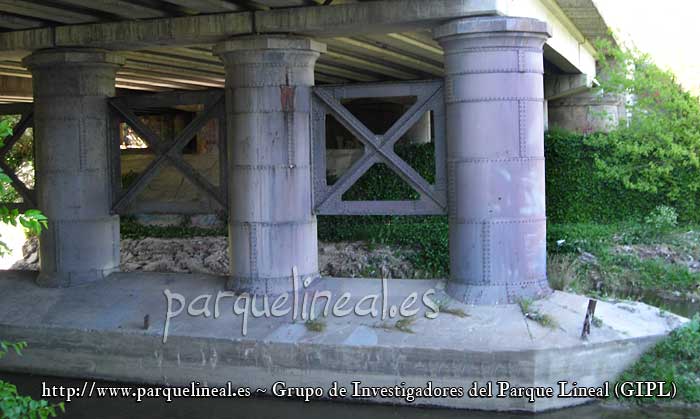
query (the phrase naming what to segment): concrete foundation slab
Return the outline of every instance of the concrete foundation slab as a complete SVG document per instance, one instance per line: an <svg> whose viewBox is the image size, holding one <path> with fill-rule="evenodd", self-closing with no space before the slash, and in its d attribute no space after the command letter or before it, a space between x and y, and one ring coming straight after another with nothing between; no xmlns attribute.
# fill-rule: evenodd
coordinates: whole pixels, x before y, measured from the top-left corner
<svg viewBox="0 0 700 419"><path fill-rule="evenodd" d="M318 386L327 390L334 380L351 390L351 381L361 381L363 386L426 386L429 380L435 386L454 386L468 390L475 380L481 385L507 379L512 386L552 386L556 393L558 380L575 381L581 386L598 386L614 378L648 348L686 320L640 303L598 303L596 316L602 320L602 327L594 327L588 341L579 339L588 298L557 292L534 303L538 310L552 317L558 325L550 329L524 318L518 305L483 306L465 305L452 300L449 306L464 310L466 318L440 312L433 320L425 316L435 312L428 303L446 298L440 281L404 280L355 280L324 278L305 287L302 277L298 299L299 316L295 322L292 311L279 318L233 315L234 297L220 298L219 317L215 318L216 293L225 291L226 278L206 275L114 273L107 280L69 289L42 289L33 282L35 273L7 271L0 279L0 336L11 341L25 341L29 344L22 357L8 356L0 360L0 370L173 385L187 385L194 380L209 385L222 385L229 381L235 386L270 389L274 381L285 380L288 386ZM524 397L467 397L454 398L418 398L410 404L507 411L539 411L585 403L587 398L541 398L531 403ZM367 295L379 295L375 308L377 317L355 314L326 318L324 331L314 332L299 315L308 313L312 294L328 290L334 303L345 293L349 293L347 308L372 309ZM167 342L163 344L167 307L166 288L173 295L179 294L195 313L209 309L209 315L188 316L187 309L169 320ZM417 300L408 308L419 308L413 322L397 325L398 317L382 319L383 313L393 314L413 294ZM355 398L364 402L407 404L404 398ZM172 312L177 312L180 303L173 298ZM150 317L150 327L144 330L145 315ZM325 299L319 299L315 311L319 312ZM242 336L245 318L248 333ZM306 309L303 304L303 295L308 296Z"/></svg>

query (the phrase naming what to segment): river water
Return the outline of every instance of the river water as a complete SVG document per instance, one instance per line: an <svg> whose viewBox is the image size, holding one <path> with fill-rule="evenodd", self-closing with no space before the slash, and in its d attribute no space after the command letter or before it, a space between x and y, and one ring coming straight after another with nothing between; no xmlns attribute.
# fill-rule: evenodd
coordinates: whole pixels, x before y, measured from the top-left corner
<svg viewBox="0 0 700 419"><path fill-rule="evenodd" d="M700 313L700 300L689 300L685 299L681 300L675 300L665 299L654 294L647 294L649 295L633 296L628 296L632 299L637 299L646 303L663 309L684 317L691 318L696 314Z"/></svg>
<svg viewBox="0 0 700 419"><path fill-rule="evenodd" d="M77 398L66 404L66 414L60 418L89 419L143 418L154 419L158 418L179 419L202 418L213 419L217 418L286 419L377 419L384 418L409 419L462 418L485 419L523 418L560 419L612 418L619 419L656 418L675 419L700 418L700 408L676 407L640 407L615 403L590 403L582 406L534 415L530 414L497 413L428 408L402 407L383 405L313 401L306 403L299 401L257 397L248 399L179 399L169 403L155 399L146 399L139 403L124 398ZM16 384L20 393L41 398L42 382L46 381L50 385L61 386L82 387L84 382L80 380L19 374L0 373L0 378ZM102 382L97 385L123 387L123 383ZM61 400L44 397L48 401L55 403Z"/></svg>

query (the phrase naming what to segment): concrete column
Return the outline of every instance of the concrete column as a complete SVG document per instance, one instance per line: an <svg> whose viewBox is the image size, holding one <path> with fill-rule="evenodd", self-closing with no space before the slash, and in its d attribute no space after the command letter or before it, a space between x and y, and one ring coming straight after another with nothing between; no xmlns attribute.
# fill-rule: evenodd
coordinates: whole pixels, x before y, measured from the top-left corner
<svg viewBox="0 0 700 419"><path fill-rule="evenodd" d="M580 133L609 132L615 129L626 120L625 95L617 93L605 93L598 91L591 91L549 101L548 108L549 125L553 128L557 128Z"/></svg>
<svg viewBox="0 0 700 419"><path fill-rule="evenodd" d="M627 122L627 95L623 93L614 93L606 92L596 86L592 77L585 75L573 75L549 74L544 77L545 87L545 96L549 99L547 108L548 116L548 125L552 128L582 133L601 132L609 132ZM605 69L598 67L595 79L600 81L609 79L610 75L606 73ZM613 58L607 57L609 61L613 62Z"/></svg>
<svg viewBox="0 0 700 419"><path fill-rule="evenodd" d="M111 203L110 166L108 136L108 109L107 98L115 94L115 77L117 69L124 62L121 57L105 51L93 49L54 49L35 52L24 60L24 65L30 69L33 77L34 105L34 131L36 150L36 187L38 194L38 206L49 219L49 228L40 236L40 273L37 281L42 285L66 287L102 279L119 268L119 216L110 215Z"/></svg>
<svg viewBox="0 0 700 419"><path fill-rule="evenodd" d="M224 63L226 74L227 135L229 158L229 197L230 201L229 228L231 275L228 285L231 289L242 292L277 294L291 290L292 267L296 265L300 279L319 277L316 218L312 211L310 152L310 119L311 89L314 84L314 63L326 46L309 39L289 36L249 36L229 40L216 46L215 51Z"/></svg>
<svg viewBox="0 0 700 419"><path fill-rule="evenodd" d="M543 22L528 18L481 17L457 20L436 28L433 34L445 50L445 86L448 162L450 237L450 280L447 293L462 301L477 304L497 304L512 303L523 297L534 298L550 293L546 277L546 242L543 119L543 45L548 36L548 26Z"/></svg>

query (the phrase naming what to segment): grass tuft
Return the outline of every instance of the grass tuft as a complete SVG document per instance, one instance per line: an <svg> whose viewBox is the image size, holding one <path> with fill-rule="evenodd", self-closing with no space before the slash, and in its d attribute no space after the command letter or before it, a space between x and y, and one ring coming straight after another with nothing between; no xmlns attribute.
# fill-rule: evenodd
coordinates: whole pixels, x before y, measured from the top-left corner
<svg viewBox="0 0 700 419"><path fill-rule="evenodd" d="M305 323L305 325L306 329L312 332L316 332L318 333L323 332L326 328L326 324L324 320L320 319L308 319Z"/></svg>
<svg viewBox="0 0 700 419"><path fill-rule="evenodd" d="M392 331L397 330L405 333L409 333L413 334L414 332L411 326L415 323L416 319L415 317L406 317L396 321L394 324L384 321L385 322L380 322L372 326L372 327L388 331Z"/></svg>
<svg viewBox="0 0 700 419"><path fill-rule="evenodd" d="M395 326L396 329L403 332L408 333L414 333L414 332L411 327L414 323L415 323L416 319L415 317L406 317L396 321Z"/></svg>
<svg viewBox="0 0 700 419"><path fill-rule="evenodd" d="M522 298L518 300L518 304L524 317L533 321L534 321L544 327L553 329L559 325L554 318L547 314L544 314L534 307L534 303L533 300L526 298Z"/></svg>
<svg viewBox="0 0 700 419"><path fill-rule="evenodd" d="M443 313L453 315L457 317L464 318L470 316L464 310L460 308L456 308L451 306L448 298L443 299L433 299L433 301L436 305L439 313Z"/></svg>

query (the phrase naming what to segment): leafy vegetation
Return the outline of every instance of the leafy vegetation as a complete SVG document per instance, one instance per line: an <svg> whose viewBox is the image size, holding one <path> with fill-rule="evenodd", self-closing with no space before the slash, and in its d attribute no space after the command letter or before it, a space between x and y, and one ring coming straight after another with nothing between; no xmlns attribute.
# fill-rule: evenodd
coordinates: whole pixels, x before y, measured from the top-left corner
<svg viewBox="0 0 700 419"><path fill-rule="evenodd" d="M439 277L445 277L449 269L448 240L448 228L447 217L441 216L416 217L402 216L368 216L362 217L340 216L318 216L318 223L319 239L325 241L346 241L363 240L376 243L414 248L416 252L408 257L415 266L419 266L428 276Z"/></svg>
<svg viewBox="0 0 700 419"><path fill-rule="evenodd" d="M696 315L689 324L672 332L670 336L656 345L653 349L647 352L642 358L619 377L617 381L663 381L667 383L673 382L677 387L677 400L693 403L700 403L700 315ZM669 399L650 398L636 398L630 399L639 404L669 401Z"/></svg>
<svg viewBox="0 0 700 419"><path fill-rule="evenodd" d="M65 411L62 403L51 405L43 400L35 400L27 396L22 396L17 392L16 385L0 380L0 412L3 418L38 418L42 419L56 416L58 410ZM47 228L47 219L39 210L28 210L22 213L16 209L10 209L4 205L0 205L0 223L23 226L31 234L39 234L43 228ZM0 340L0 358L4 358L11 349L18 357L26 346L24 342L16 343ZM5 138L12 134L12 125L15 121L11 118L3 117L0 121L0 148ZM12 190L10 186L11 180L5 173L0 172L0 199L6 199L12 195L7 192ZM0 240L0 255L7 253L9 249L5 243Z"/></svg>
<svg viewBox="0 0 700 419"><path fill-rule="evenodd" d="M374 164L343 196L343 200L354 201L381 200L415 200L419 198L419 194L400 178L397 174L384 164ZM429 183L435 183L435 157L434 146L431 142L427 144L396 144L395 149L397 155L403 159ZM328 179L333 183L335 179Z"/></svg>
<svg viewBox="0 0 700 419"><path fill-rule="evenodd" d="M0 417L9 419L18 418L43 419L57 416L58 412L65 412L65 407L63 402L56 404L50 404L44 400L35 400L30 397L20 395L17 391L16 385L0 380ZM22 342L18 343L13 343L5 341L0 341L0 358L5 357L9 351L13 351L17 356L22 356L22 350L26 347L26 343Z"/></svg>
<svg viewBox="0 0 700 419"><path fill-rule="evenodd" d="M674 208L663 205L656 208L643 220L647 227L647 230L655 234L663 233L667 233L677 226L678 220L678 216L676 211Z"/></svg>
<svg viewBox="0 0 700 419"><path fill-rule="evenodd" d="M580 223L576 224L550 224L548 231L548 274L552 288L602 297L610 296L629 298L643 298L661 293L693 294L700 291L700 273L691 271L687 265L681 262L689 258L700 259L700 230L697 226L685 225L671 228L664 223L658 225L626 223L605 225Z"/></svg>
<svg viewBox="0 0 700 419"><path fill-rule="evenodd" d="M25 228L29 234L39 234L42 228L46 228L47 224L47 219L39 210L29 210L22 213L16 208L11 209L4 205L0 205L0 223L9 224L15 226L19 224ZM4 173L0 172L0 196L1 202L8 202L3 199L12 199L12 193L16 193L12 187L10 178ZM0 148L3 144L3 140L12 134L12 129L13 119L4 117L0 118ZM6 254L9 250L8 246L4 242L0 240L0 256Z"/></svg>
<svg viewBox="0 0 700 419"><path fill-rule="evenodd" d="M630 113L629 123L605 135L594 135L586 137L585 142L594 149L594 157L597 177L621 186L626 190L654 197L655 205L664 204L675 207L682 219L698 221L700 184L700 102L697 97L684 90L673 74L658 67L649 56L630 48L620 48L601 40L596 47L600 53L599 64L606 77L601 78L601 88L603 92L627 94L632 98L628 106Z"/></svg>
<svg viewBox="0 0 700 419"><path fill-rule="evenodd" d="M597 167L596 156L602 153L600 148L590 145L592 136L606 136L606 134L595 134L587 135L551 130L545 134L545 172L547 214L548 220L554 223L615 223L623 221L637 221L664 201L662 197L654 193L629 189L620 183L603 175Z"/></svg>

